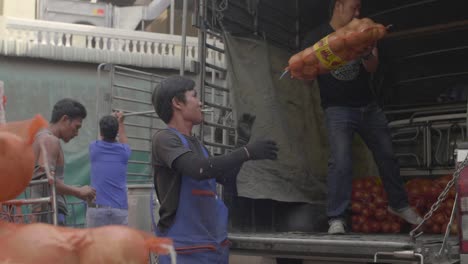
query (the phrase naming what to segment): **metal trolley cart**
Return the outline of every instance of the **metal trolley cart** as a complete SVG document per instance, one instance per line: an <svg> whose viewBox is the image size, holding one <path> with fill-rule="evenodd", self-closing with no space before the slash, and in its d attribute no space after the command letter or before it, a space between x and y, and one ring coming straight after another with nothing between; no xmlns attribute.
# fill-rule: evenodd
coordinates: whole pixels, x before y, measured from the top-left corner
<svg viewBox="0 0 468 264"><path fill-rule="evenodd" d="M56 200L56 191L54 179L48 176L46 179L32 180L28 187L18 199L8 201L1 203L0 212L0 219L16 223L30 223L37 222L41 219L45 219L49 224L58 225L58 218ZM31 193L32 188L36 188L41 186L47 190L48 196L36 198L32 198ZM33 208L40 208L40 210L33 210Z"/></svg>

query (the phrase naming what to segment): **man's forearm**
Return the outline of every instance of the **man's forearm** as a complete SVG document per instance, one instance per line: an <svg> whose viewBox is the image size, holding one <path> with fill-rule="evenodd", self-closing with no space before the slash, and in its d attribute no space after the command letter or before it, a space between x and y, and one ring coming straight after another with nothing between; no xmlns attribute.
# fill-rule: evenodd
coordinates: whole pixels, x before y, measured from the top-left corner
<svg viewBox="0 0 468 264"><path fill-rule="evenodd" d="M56 179L56 189L58 194L65 195L69 195L77 197L79 197L79 191L77 187L69 186L71 185L66 185L63 180Z"/></svg>
<svg viewBox="0 0 468 264"><path fill-rule="evenodd" d="M222 177L233 170L239 170L243 163L249 159L249 158L244 148L240 148L228 154L207 158L201 158L192 152L184 154L175 160L172 167L180 174L189 176L197 180L203 180L211 178L216 178L219 182L223 181Z"/></svg>
<svg viewBox="0 0 468 264"><path fill-rule="evenodd" d="M367 72L373 73L377 71L378 65L379 64L378 51L375 47L370 53L362 58L362 61L365 68Z"/></svg>
<svg viewBox="0 0 468 264"><path fill-rule="evenodd" d="M125 126L123 123L119 123L118 138L120 143L125 144L129 143L128 142L128 138L126 133Z"/></svg>

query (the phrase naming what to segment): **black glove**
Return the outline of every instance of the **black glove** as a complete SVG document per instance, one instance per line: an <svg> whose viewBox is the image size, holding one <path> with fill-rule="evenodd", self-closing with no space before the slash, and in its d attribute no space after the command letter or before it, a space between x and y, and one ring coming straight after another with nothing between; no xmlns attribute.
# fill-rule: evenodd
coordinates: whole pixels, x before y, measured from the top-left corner
<svg viewBox="0 0 468 264"><path fill-rule="evenodd" d="M248 153L249 159L253 160L268 159L273 160L277 159L277 154L278 150L279 150L275 141L271 140L260 140L253 142L246 145L245 148L246 148Z"/></svg>
<svg viewBox="0 0 468 264"><path fill-rule="evenodd" d="M256 117L247 113L244 113L238 121L238 125L236 129L237 130L237 134L238 136L236 145L239 146L244 146L249 142L251 135L251 130Z"/></svg>

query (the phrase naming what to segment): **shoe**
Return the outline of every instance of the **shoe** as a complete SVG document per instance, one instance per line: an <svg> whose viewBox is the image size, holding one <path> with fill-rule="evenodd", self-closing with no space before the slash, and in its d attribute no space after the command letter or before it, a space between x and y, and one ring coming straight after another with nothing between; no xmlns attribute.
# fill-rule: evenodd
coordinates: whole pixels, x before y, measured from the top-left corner
<svg viewBox="0 0 468 264"><path fill-rule="evenodd" d="M416 225L420 224L423 220L414 210L414 209L408 206L401 209L395 210L397 209L393 209L390 207L388 207L388 211L393 214L399 217L412 224Z"/></svg>
<svg viewBox="0 0 468 264"><path fill-rule="evenodd" d="M333 219L329 221L329 225L328 234L334 235L337 234L344 234L346 233L345 228L345 224L343 220L341 219Z"/></svg>

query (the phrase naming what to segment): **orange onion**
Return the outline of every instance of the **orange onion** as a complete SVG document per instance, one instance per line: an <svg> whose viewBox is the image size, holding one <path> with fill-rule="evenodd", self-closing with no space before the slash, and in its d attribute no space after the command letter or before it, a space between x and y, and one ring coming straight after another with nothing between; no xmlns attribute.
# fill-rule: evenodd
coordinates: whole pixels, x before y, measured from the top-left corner
<svg viewBox="0 0 468 264"><path fill-rule="evenodd" d="M0 202L10 200L16 198L28 185L32 178L34 167L34 154L31 145L26 144L24 140L14 134L7 132L0 132Z"/></svg>
<svg viewBox="0 0 468 264"><path fill-rule="evenodd" d="M147 264L150 252L161 254L169 253L168 247L172 245L172 240L165 238L158 238L138 230L123 226L108 226L86 229L78 229L61 227L45 224L13 224L0 222L0 262L30 264L40 263L69 264L111 264L116 263Z"/></svg>
<svg viewBox="0 0 468 264"><path fill-rule="evenodd" d="M369 48L386 35L387 31L383 25L375 23L370 19L364 18L362 19L354 19L344 27L326 36L310 47L292 56L288 62L289 66L287 68L290 72L293 78L309 80L315 79L317 75L327 73L342 66L348 62L356 59L363 55Z"/></svg>
<svg viewBox="0 0 468 264"><path fill-rule="evenodd" d="M38 131L48 125L44 118L37 114L35 117L29 120L7 123L0 126L0 202L16 198L27 186L31 180L33 174L35 159L32 147L35 135Z"/></svg>

